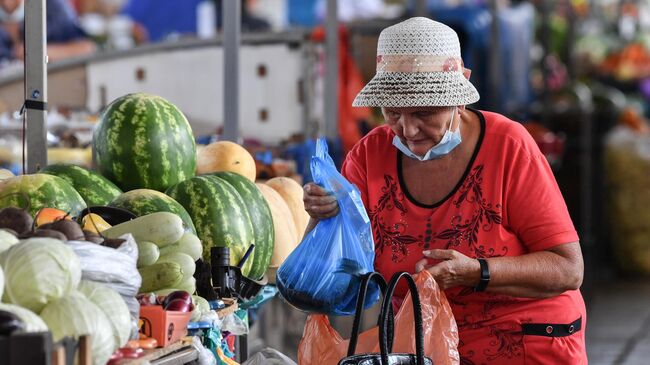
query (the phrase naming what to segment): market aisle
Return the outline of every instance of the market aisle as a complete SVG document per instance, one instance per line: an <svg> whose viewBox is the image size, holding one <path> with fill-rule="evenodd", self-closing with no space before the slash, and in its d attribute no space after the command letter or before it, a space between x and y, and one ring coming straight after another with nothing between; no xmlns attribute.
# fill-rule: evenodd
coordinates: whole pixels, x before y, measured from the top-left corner
<svg viewBox="0 0 650 365"><path fill-rule="evenodd" d="M593 295L588 302L589 314L587 332L587 348L590 365L641 365L650 363L650 280L639 279L632 281L618 281L603 283L600 287L595 289Z"/></svg>

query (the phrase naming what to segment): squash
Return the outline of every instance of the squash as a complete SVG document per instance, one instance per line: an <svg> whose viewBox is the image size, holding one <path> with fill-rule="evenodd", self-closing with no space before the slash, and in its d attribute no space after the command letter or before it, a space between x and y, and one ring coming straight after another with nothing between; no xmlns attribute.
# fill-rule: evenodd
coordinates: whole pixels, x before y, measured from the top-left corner
<svg viewBox="0 0 650 365"><path fill-rule="evenodd" d="M254 182L256 178L256 170L255 161L252 155L243 147L233 142L227 141L219 141L210 144L200 149L197 153L197 175L207 174L215 172L226 171L237 173Z"/></svg>
<svg viewBox="0 0 650 365"><path fill-rule="evenodd" d="M289 255L297 246L299 242L298 237L291 213L289 208L282 198L279 193L269 186L261 183L255 183L258 187L268 204L270 209L273 220L275 235L275 243L273 253L271 260L270 267L279 267Z"/></svg>
<svg viewBox="0 0 650 365"><path fill-rule="evenodd" d="M290 209L297 233L298 241L301 241L310 218L308 213L306 212L303 199L304 192L302 186L296 181L288 177L274 177L265 183L278 192Z"/></svg>

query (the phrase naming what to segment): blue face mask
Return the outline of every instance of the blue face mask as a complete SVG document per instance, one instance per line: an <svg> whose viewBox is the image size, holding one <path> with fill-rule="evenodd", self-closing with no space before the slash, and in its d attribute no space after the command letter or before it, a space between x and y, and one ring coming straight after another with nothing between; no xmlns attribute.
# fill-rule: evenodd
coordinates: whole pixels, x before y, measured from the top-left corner
<svg viewBox="0 0 650 365"><path fill-rule="evenodd" d="M457 108L454 108L451 119L449 128L445 133L439 143L427 151L423 157L414 153L405 145L397 135L393 139L393 145L403 153L409 157L422 161L426 161L434 159L438 159L448 154L461 143L460 122L456 131L452 132L451 130L455 114Z"/></svg>

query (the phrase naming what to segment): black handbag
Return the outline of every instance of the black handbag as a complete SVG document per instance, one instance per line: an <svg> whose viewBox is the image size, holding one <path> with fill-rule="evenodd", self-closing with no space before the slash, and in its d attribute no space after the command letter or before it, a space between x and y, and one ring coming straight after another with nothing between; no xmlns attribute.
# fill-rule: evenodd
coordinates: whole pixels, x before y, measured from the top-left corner
<svg viewBox="0 0 650 365"><path fill-rule="evenodd" d="M412 277L407 272L399 272L392 277L385 292L378 321L379 331L379 341L380 353L354 355L358 333L359 318L360 314L363 310L363 299L365 295L357 300L357 305L353 327L353 331L348 352L348 356L340 360L338 365L433 365L433 361L424 355L424 341L423 336L421 306L416 284ZM394 320L392 308L392 298L397 285L402 278L406 279L412 298L414 310L415 326L416 354L392 353L392 345L394 333ZM366 281L375 280L382 287L381 283L375 279L371 274ZM365 285L361 285L360 292L365 291L364 287L367 287L367 282L362 280Z"/></svg>

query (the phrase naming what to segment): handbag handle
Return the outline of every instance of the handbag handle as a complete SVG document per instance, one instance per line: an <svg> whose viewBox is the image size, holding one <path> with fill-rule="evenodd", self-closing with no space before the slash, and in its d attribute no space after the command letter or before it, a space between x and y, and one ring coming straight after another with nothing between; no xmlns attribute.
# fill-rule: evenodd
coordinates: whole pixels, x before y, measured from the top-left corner
<svg viewBox="0 0 650 365"><path fill-rule="evenodd" d="M415 326L416 354L417 365L425 365L423 330L423 325L421 309L421 304L417 287L415 281L409 273L405 272L399 272L394 274L389 283L386 295L383 302L380 316L379 335L381 358L381 365L389 365L388 356L391 351L387 348L388 338L393 339L394 333L392 328L387 328L388 316L392 317L392 313L388 310L392 308L392 298L398 283L402 278L406 279L409 288L413 303Z"/></svg>
<svg viewBox="0 0 650 365"><path fill-rule="evenodd" d="M360 327L361 317L364 310L366 296L369 284L373 281L378 285L384 297L386 297L387 289L387 284L383 277L378 272L371 272L362 276L357 299L352 331L349 343L347 356L352 356L355 354L357 345ZM389 330L393 333L394 325L394 319L391 305L390 312L390 318L388 324ZM392 352L393 339L391 338L388 343L388 347ZM378 318L377 325L381 326L381 316Z"/></svg>

